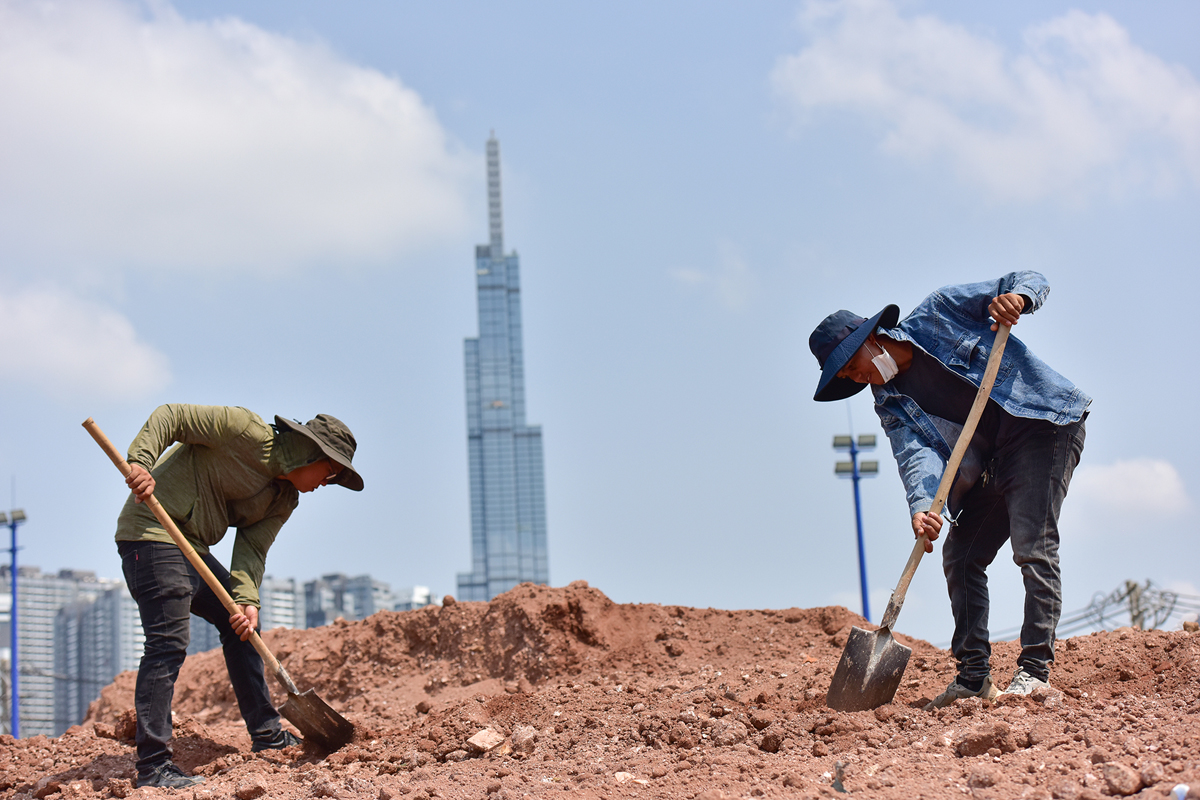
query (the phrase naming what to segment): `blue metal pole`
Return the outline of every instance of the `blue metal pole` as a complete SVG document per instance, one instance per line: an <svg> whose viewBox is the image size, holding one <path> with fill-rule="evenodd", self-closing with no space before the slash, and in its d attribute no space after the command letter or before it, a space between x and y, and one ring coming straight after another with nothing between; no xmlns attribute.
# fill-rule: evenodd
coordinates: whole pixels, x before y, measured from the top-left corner
<svg viewBox="0 0 1200 800"><path fill-rule="evenodd" d="M11 648L10 662L11 674L10 684L11 698L11 734L15 740L20 737L19 724L18 652L18 589L17 566L17 531L18 521L14 519L10 521L11 537L11 580L12 600L10 616Z"/></svg>
<svg viewBox="0 0 1200 800"><path fill-rule="evenodd" d="M861 594L863 617L870 621L870 616L866 568L859 483L860 478L857 458L858 450L855 440L851 437L850 451L852 466L852 480L855 506Z"/></svg>

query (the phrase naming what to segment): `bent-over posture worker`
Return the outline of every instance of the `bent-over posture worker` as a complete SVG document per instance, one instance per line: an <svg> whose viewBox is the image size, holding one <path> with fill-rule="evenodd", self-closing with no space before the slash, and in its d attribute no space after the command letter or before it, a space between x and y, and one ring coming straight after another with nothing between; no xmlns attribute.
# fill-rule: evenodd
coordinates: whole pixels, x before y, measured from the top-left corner
<svg viewBox="0 0 1200 800"><path fill-rule="evenodd" d="M1058 515L1084 446L1087 409L1092 399L1037 357L1018 338L1010 337L988 402L946 503L952 524L942 554L955 626L951 646L959 672L948 688L926 706L927 711L966 697L994 698L1001 692L992 684L988 630L989 598L986 571L1005 541L1011 542L1013 558L1021 570L1026 594L1017 671L1005 692L1024 695L1048 684L1061 605ZM1039 272L1010 272L998 280L945 287L928 296L902 322L896 305L889 305L868 320L843 310L827 317L810 336L810 347L822 370L814 400L831 401L849 397L870 384L878 416L889 439L907 495L915 536L926 536L925 551L929 553L942 528L943 517L930 511L944 470L977 393L998 325L1016 325L1021 314L1031 314L1044 304L1050 286Z"/></svg>
<svg viewBox="0 0 1200 800"><path fill-rule="evenodd" d="M189 643L189 614L194 613L218 628L228 674L255 751L288 747L301 740L281 727L280 716L271 703L261 658L248 639L258 627L259 592L268 549L298 503L299 494L333 483L360 492L364 483L351 463L357 444L349 429L336 418L321 413L305 425L276 416L274 426L244 408L171 404L156 408L128 449L130 495L118 518L116 539L128 588L138 605L146 640L135 689L138 786L182 788L204 780L186 775L171 761L171 710L174 686ZM144 502L153 494L231 596L241 611L231 616ZM237 529L228 571L208 551L231 527Z"/></svg>

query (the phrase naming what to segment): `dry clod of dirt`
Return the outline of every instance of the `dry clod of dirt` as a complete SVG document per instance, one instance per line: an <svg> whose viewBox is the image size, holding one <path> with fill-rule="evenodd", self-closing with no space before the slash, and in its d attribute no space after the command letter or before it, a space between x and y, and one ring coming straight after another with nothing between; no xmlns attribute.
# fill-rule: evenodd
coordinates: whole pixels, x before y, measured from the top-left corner
<svg viewBox="0 0 1200 800"><path fill-rule="evenodd" d="M183 793L134 788L132 673L122 674L93 705L86 722L57 738L0 739L0 800L184 797L188 800L348 798L370 800L581 798L662 798L672 800L784 797L814 800L852 794L885 800L960 798L1095 800L1117 796L1161 800L1200 799L1200 635L1195 631L1110 631L1060 641L1049 691L987 703L974 697L928 714L921 708L954 677L949 653L898 634L914 651L894 702L869 712L836 712L824 706L825 692L852 626L872 627L845 608L730 611L654 605L619 605L582 581L559 589L523 584L487 603L459 602L301 631L272 630L264 637L302 690L312 687L357 727L354 742L329 755L310 747L252 754L218 651L192 656L183 667L175 692L175 761L206 782ZM999 680L1015 671L1017 642L994 644L994 670Z"/></svg>

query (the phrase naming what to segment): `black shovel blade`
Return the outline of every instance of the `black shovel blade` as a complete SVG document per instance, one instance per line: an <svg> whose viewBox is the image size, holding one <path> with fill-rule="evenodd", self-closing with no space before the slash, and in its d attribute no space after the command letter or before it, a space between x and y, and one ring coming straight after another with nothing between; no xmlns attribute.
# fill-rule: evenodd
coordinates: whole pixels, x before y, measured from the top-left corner
<svg viewBox="0 0 1200 800"><path fill-rule="evenodd" d="M902 678L912 650L894 640L888 628L872 632L853 627L827 693L827 707L842 711L855 711L873 709L891 702Z"/></svg>
<svg viewBox="0 0 1200 800"><path fill-rule="evenodd" d="M334 752L352 740L355 726L334 710L311 690L298 694L288 692L288 699L278 710L280 714L294 725L301 733L305 740L313 742L328 752Z"/></svg>

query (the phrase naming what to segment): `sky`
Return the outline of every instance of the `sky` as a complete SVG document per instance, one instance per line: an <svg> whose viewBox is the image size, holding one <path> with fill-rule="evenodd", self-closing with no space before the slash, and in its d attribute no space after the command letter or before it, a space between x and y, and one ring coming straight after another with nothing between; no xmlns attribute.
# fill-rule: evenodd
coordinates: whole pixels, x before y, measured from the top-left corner
<svg viewBox="0 0 1200 800"><path fill-rule="evenodd" d="M1013 332L1093 398L1085 451L1061 515L1064 612L1133 580L1200 596L1197 437L1189 409L1200 388L1192 335L1200 246L1200 6L1192 1L968 4L915 0L549 3L208 0L0 0L0 509L24 508L20 564L121 577L112 536L125 485L80 425L89 416L122 448L159 403L227 404L301 420L330 412L354 429L365 492L326 488L304 497L268 556L268 574L305 581L333 571L453 594L456 573L469 569L469 517L462 340L477 334L473 246L487 241L484 142L500 140L506 246L521 255L528 421L543 425L551 584L585 580L618 602L733 608L861 607L852 484L834 476L834 434L881 433L868 392L830 405L812 401L818 375L807 337L824 316L843 307L867 317L892 302L905 314L935 288L1033 268L1052 285L1047 305ZM879 475L860 484L871 616L877 622L913 544L903 489L882 435ZM953 628L938 549L919 566L896 630L945 645ZM993 632L1017 627L1022 615L1021 579L1006 547L991 568Z"/></svg>

